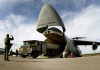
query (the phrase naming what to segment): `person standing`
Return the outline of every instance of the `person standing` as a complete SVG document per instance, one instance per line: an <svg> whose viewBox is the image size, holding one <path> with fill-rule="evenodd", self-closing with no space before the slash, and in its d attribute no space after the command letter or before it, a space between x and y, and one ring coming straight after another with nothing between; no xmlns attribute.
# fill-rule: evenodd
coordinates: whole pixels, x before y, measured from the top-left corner
<svg viewBox="0 0 100 70"><path fill-rule="evenodd" d="M18 55L18 50L16 48L16 58Z"/></svg>
<svg viewBox="0 0 100 70"><path fill-rule="evenodd" d="M10 61L8 57L8 54L10 49L12 45L10 42L10 40L14 40L13 36L11 35L12 38L9 38L9 34L7 34L7 36L4 40L5 45L4 52L4 60Z"/></svg>

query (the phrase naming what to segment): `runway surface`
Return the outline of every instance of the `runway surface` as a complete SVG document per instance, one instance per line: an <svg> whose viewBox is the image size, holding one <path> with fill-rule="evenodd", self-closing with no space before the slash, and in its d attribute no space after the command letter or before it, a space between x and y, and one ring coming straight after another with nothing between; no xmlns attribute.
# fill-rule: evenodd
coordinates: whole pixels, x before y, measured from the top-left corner
<svg viewBox="0 0 100 70"><path fill-rule="evenodd" d="M100 56L93 56L87 57L73 58L42 58L34 59L31 57L24 58L12 56L9 57L10 61L4 61L4 59L3 55L0 55L0 70L100 70Z"/></svg>

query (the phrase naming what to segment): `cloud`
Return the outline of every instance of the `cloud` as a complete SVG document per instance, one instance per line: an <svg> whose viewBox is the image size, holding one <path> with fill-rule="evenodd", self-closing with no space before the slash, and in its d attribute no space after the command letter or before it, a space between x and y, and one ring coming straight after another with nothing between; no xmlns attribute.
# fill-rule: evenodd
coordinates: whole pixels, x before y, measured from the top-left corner
<svg viewBox="0 0 100 70"><path fill-rule="evenodd" d="M79 13L74 15L73 17L68 20L69 21L64 20L65 22L64 21L66 29L66 34L71 37L80 36L85 36L89 38L90 39L95 40L99 38L100 38L99 35L100 37L100 33L99 29L100 31L99 25L100 27L99 21L100 23L100 16L98 15L100 15L99 11L100 13L100 8L97 6L92 5L84 9ZM67 15L66 13L63 13L62 17L65 19L67 16L63 16L64 14ZM73 13L71 14L70 12L71 16Z"/></svg>
<svg viewBox="0 0 100 70"><path fill-rule="evenodd" d="M46 0L42 0L43 3L55 4L56 4L60 1L52 0L47 0L49 1Z"/></svg>
<svg viewBox="0 0 100 70"><path fill-rule="evenodd" d="M80 1L82 0L71 0L73 1L69 0L47 0L49 1L45 0L42 0L43 3L48 3L53 5L60 4L67 6L66 5L66 4L71 3L73 3L77 6L81 5L87 1L85 0Z"/></svg>
<svg viewBox="0 0 100 70"><path fill-rule="evenodd" d="M29 5L27 4L31 3L30 0L10 0L10 1L9 0L0 0L0 15L1 16L0 19L4 18L6 16L9 15L10 13L13 13L13 14L20 14L20 15L23 15L24 14L24 15L26 14L26 15L29 14L30 12L28 12L26 11L26 12L23 9L25 9L26 8L27 9L27 7L29 7ZM29 10L30 8L28 8ZM24 14L24 13L26 13ZM24 5L24 6L23 6Z"/></svg>
<svg viewBox="0 0 100 70"><path fill-rule="evenodd" d="M81 10L81 12L76 13L78 12L72 13L74 12L69 12L63 11L61 15L62 19L63 18L65 25L66 30L65 34L69 37L71 38L76 37L88 37L85 39L81 39L84 40L96 41L100 42L100 26L99 28L100 24L100 15L99 17L100 13L99 14L100 10L100 7L99 6L91 5L90 6ZM96 53L100 52L99 49L100 51L100 46L97 47L99 48L95 51L92 50L92 46L86 46L88 47L83 46L79 46L79 47L82 51L82 54L92 53Z"/></svg>
<svg viewBox="0 0 100 70"><path fill-rule="evenodd" d="M72 1L75 5L77 7L84 6L86 4L86 0L72 0Z"/></svg>
<svg viewBox="0 0 100 70"><path fill-rule="evenodd" d="M11 1L7 0L0 0L0 9L4 9L11 8L16 5L20 3L25 3L31 1L29 0L9 0Z"/></svg>
<svg viewBox="0 0 100 70"><path fill-rule="evenodd" d="M6 16L6 18L2 20L0 20L0 44L2 47L3 49L4 45L3 46L4 42L4 38L6 37L6 34L9 34L14 36L14 41L11 42L16 44L18 45L15 45L12 47L15 51L15 47L17 50L20 46L21 45L22 45L24 40L38 40L42 41L46 38L44 36L36 31L36 25L37 21L33 20L34 21L28 21L28 17L26 17L19 15L10 14L9 16Z"/></svg>
<svg viewBox="0 0 100 70"><path fill-rule="evenodd" d="M81 36L85 37L83 36L87 37L88 40L100 41L100 37L99 39L100 34L99 29L100 31L99 24L100 26L99 22L100 16L99 17L100 13L99 15L100 10L99 6L91 5L90 4L89 2L90 7L89 5L87 8L82 8L84 7L80 8L83 10L77 12L78 8L77 9L77 11L75 7L77 7L81 5L81 3L83 7L87 2L85 1L87 0L82 1L76 0L74 1L64 0L65 1L57 0L52 1L54 0L45 1L47 0L42 0L42 2L38 0L37 1L33 0L32 1L28 0L9 0L11 1L7 0L0 0L0 9L2 12L0 13L2 14L3 11L6 16L2 17L0 17L1 18L3 18L0 21L0 45L1 43L0 47L3 46L4 48L4 39L7 33L12 34L14 36L15 40L11 42L17 43L15 44L19 44L17 46L13 45L12 49L18 48L23 44L23 40L42 40L42 42L45 38L44 36L36 31L36 25L37 21L33 19L28 19L30 18L26 15L25 17L25 13L23 16L23 12L18 15L17 11L19 11L19 10L16 10L16 15L10 11L14 10L15 11L13 8L15 7L13 6L18 6L17 8L19 9L18 7L20 7L18 5L22 3L27 4L25 3L29 4L31 4L26 2L31 2L31 3L33 7L34 8L38 8L36 9L34 9L35 14L41 10L36 10L43 8L40 6L42 6L46 3L53 5L54 8L55 6L55 9L58 9L58 13L62 13L60 14L65 24L66 30L65 34L69 37ZM23 7L21 6L20 10L20 12L24 10L29 12L30 13L34 13L28 9L27 10ZM7 13L9 14L6 15L5 12L5 11L8 11ZM69 9L73 9L74 7L75 11ZM32 8L31 6L30 10ZM10 12L10 14L8 13L9 12ZM29 6L30 8L30 5ZM24 9L21 9L22 8Z"/></svg>

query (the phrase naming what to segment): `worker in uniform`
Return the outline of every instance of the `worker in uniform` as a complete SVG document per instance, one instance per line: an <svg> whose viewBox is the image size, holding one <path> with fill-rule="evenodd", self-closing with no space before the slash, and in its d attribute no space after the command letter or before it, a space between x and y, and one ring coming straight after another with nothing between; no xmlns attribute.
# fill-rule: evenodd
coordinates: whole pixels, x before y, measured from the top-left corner
<svg viewBox="0 0 100 70"><path fill-rule="evenodd" d="M16 48L16 58L18 55L18 50Z"/></svg>
<svg viewBox="0 0 100 70"><path fill-rule="evenodd" d="M8 54L10 49L12 45L10 42L10 40L14 40L13 36L11 35L12 38L9 38L9 34L7 34L7 36L4 40L5 45L4 52L4 60L10 61L8 57Z"/></svg>

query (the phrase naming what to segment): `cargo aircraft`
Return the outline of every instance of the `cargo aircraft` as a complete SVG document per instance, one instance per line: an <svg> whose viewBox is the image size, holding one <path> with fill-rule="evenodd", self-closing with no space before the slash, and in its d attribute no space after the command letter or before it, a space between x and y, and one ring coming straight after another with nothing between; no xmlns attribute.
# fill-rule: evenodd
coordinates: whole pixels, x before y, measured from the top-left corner
<svg viewBox="0 0 100 70"><path fill-rule="evenodd" d="M84 37L76 37L72 39L69 39L65 34L66 29L65 28L64 24L61 18L57 12L51 5L47 4L45 4L41 10L41 11L38 18L37 27L37 31L41 33L46 37L45 42L55 44L60 44L60 46L61 52L66 51L69 56L71 53L75 53L73 54L78 57L82 56L81 51L82 50L79 50L77 46L80 45L92 45L91 49L92 48L94 50L96 50L98 46L99 44L100 46L100 42L88 41L77 40L82 38ZM57 26L61 26L63 31L62 31L55 27ZM51 27L52 26L54 27Z"/></svg>

